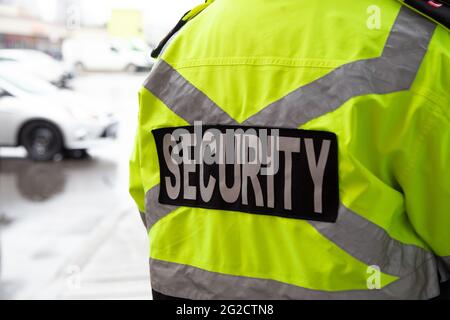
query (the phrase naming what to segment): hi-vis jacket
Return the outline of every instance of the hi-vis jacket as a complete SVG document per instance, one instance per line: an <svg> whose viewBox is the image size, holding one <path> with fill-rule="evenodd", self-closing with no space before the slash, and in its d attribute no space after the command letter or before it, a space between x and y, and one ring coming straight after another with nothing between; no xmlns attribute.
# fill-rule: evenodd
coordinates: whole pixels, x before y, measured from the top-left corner
<svg viewBox="0 0 450 320"><path fill-rule="evenodd" d="M311 1L216 0L209 1L184 16L185 24L166 46L139 94L140 106L138 131L131 163L130 191L144 218L150 242L150 270L153 289L167 295L192 299L427 299L439 295L439 282L447 279L450 268L450 31L397 1L385 0L333 0Z"/></svg>

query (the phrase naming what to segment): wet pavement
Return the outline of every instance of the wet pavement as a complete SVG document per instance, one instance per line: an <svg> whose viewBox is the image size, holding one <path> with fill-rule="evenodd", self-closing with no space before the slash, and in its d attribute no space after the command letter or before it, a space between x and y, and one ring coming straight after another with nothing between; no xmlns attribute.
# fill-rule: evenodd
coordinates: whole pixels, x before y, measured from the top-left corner
<svg viewBox="0 0 450 320"><path fill-rule="evenodd" d="M1 242L0 299L124 299L131 298L147 299L151 297L148 278L147 245L145 230L127 190L128 180L128 159L132 148L137 116L137 92L146 74L89 74L75 79L74 90L92 98L93 108L103 106L116 113L120 120L119 136L117 140L91 150L89 158L80 160L67 160L45 163L36 163L26 159L22 149L0 149L0 236Z"/></svg>

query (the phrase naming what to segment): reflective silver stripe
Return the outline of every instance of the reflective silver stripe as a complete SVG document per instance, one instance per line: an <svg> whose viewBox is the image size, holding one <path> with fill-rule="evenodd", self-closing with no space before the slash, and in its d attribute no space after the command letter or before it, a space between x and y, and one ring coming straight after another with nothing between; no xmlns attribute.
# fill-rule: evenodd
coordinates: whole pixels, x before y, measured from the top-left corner
<svg viewBox="0 0 450 320"><path fill-rule="evenodd" d="M336 223L331 224L322 222L308 221L318 232L341 248L350 255L368 265L378 265L383 272L396 276L402 277L408 274L426 260L434 257L431 253L423 249L413 245L404 244L390 237L388 233L382 228L359 215L342 205L341 205ZM165 205L158 202L159 190L159 185L148 191L146 196L147 226L149 230L156 222L177 209L177 207Z"/></svg>
<svg viewBox="0 0 450 320"><path fill-rule="evenodd" d="M149 230L147 221L147 216L144 212L140 212L140 216L144 225L147 229L148 230Z"/></svg>
<svg viewBox="0 0 450 320"><path fill-rule="evenodd" d="M317 231L348 253L352 256L368 265L378 265L383 272L396 276L403 277L420 266L424 261L434 258L433 254L425 250L414 245L404 244L390 237L388 233L382 228L341 205L340 207L337 221L333 224L313 221L308 221Z"/></svg>
<svg viewBox="0 0 450 320"><path fill-rule="evenodd" d="M150 271L153 289L166 295L197 300L222 299L226 300L230 299L249 300L294 299L298 300L303 299L429 299L439 295L439 282L437 278L435 259L429 259L412 272L400 279L379 290L322 291L308 289L273 280L235 276L211 272L191 266L158 260L150 259Z"/></svg>
<svg viewBox="0 0 450 320"><path fill-rule="evenodd" d="M382 56L372 59L358 61L341 66L322 78L293 92L268 106L244 122L248 125L266 125L296 128L303 124L338 108L353 97L370 94L385 94L409 89L413 82L427 49L436 25L406 7L402 7L386 43Z"/></svg>
<svg viewBox="0 0 450 320"><path fill-rule="evenodd" d="M393 26L381 56L377 58L353 62L342 66L334 70L322 78L296 90L279 100L271 104L245 121L246 125L266 125L296 128L310 120L318 117L334 110L353 97L369 94L384 94L409 89L414 80L427 49L436 25L406 7L402 7ZM174 112L191 124L196 120L211 124L238 124L208 97L184 78L174 69L161 59L153 69L144 86Z"/></svg>
<svg viewBox="0 0 450 320"><path fill-rule="evenodd" d="M145 198L146 218L146 226L149 231L155 223L161 219L177 209L179 207L169 205L161 204L158 199L159 199L159 195L160 185L156 185L156 186L149 190L146 194Z"/></svg>
<svg viewBox="0 0 450 320"><path fill-rule="evenodd" d="M237 123L234 120L202 92L194 86L161 58L152 70L151 74L144 83L144 87L151 92L175 113L192 125L196 121L202 121L208 124L213 124L232 125Z"/></svg>

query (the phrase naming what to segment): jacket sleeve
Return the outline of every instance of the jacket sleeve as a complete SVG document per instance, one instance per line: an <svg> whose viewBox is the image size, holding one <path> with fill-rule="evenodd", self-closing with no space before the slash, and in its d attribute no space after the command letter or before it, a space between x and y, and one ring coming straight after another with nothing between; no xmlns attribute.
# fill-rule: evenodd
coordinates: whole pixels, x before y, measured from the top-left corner
<svg viewBox="0 0 450 320"><path fill-rule="evenodd" d="M137 206L140 212L143 221L146 226L145 213L145 194L141 176L140 151L140 145L139 128L136 134L134 146L130 160L129 165L129 191Z"/></svg>
<svg viewBox="0 0 450 320"><path fill-rule="evenodd" d="M450 113L443 108L439 109L435 108L430 117L432 119L426 127L420 128L421 134L417 136L416 145L410 146L413 165L402 186L405 197L407 214L412 225L419 236L426 241L429 246L445 265L447 269L447 274L450 275Z"/></svg>

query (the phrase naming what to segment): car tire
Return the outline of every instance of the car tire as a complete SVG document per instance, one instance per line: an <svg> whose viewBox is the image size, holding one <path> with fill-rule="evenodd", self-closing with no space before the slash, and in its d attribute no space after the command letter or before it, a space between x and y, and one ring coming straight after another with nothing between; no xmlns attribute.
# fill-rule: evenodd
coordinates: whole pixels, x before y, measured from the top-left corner
<svg viewBox="0 0 450 320"><path fill-rule="evenodd" d="M57 127L49 123L42 121L36 121L26 125L21 131L20 138L21 145L24 146L27 151L30 158L35 161L45 161L56 160L62 158L63 142L62 135Z"/></svg>
<svg viewBox="0 0 450 320"><path fill-rule="evenodd" d="M138 67L137 66L133 64L129 64L125 69L126 72L129 73L136 73L138 69Z"/></svg>

